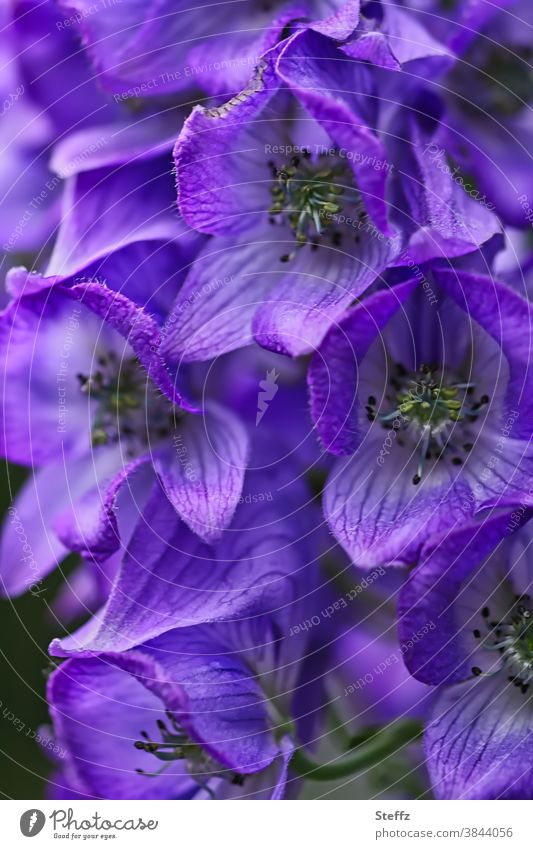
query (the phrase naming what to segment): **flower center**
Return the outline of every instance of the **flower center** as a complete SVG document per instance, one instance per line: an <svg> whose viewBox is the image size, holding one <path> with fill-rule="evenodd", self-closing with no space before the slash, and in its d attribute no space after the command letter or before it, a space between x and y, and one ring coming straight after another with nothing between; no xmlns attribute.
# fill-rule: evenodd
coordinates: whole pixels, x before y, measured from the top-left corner
<svg viewBox="0 0 533 849"><path fill-rule="evenodd" d="M483 647L491 651L497 651L501 656L501 664L509 673L508 680L520 688L522 693L526 693L533 678L533 614L531 608L531 600L529 595L525 594L515 598L515 602L509 616L499 621L492 620L489 607L484 607L481 612L482 620L482 628L474 629L473 633L475 638L484 640ZM475 676L483 673L479 667L473 667L472 671Z"/></svg>
<svg viewBox="0 0 533 849"><path fill-rule="evenodd" d="M313 162L309 150L303 150L301 156L294 156L289 163L279 168L272 160L268 164L274 179L271 189L272 203L269 212L271 224L281 220L289 225L294 235L296 248L300 248L309 243L314 249L318 248L321 238L328 235L335 246L340 246L342 239L342 233L335 225L342 210L348 206L354 207L354 217L364 218L365 214L359 194L353 187L353 180L344 162L337 157L321 154ZM281 261L286 262L294 257L294 252L280 256Z"/></svg>
<svg viewBox="0 0 533 849"><path fill-rule="evenodd" d="M440 460L448 453L456 466L463 463L462 452L469 453L473 446L473 435L469 428L475 422L490 399L484 394L477 402L473 396L475 384L468 382L462 382L447 378L440 369L422 364L417 372L408 372L402 363L396 363L389 381L390 388L385 396L394 408L391 412L377 412L375 396L368 396L366 408L367 416L370 421L378 419L385 429L397 431L397 441L400 446L404 445L403 436L409 435L419 447L419 456L417 472L411 480L415 486L421 481L426 461L432 458ZM459 432L461 449L450 439L457 436L457 423L461 423Z"/></svg>
<svg viewBox="0 0 533 849"><path fill-rule="evenodd" d="M81 392L87 395L95 403L96 409L92 420L91 439L93 447L124 441L128 442L130 446L128 453L131 457L135 452L134 447L139 448L145 446L155 439L167 436L175 429L177 419L185 413L172 405L157 389L147 376L136 358L119 360L113 351L98 357L98 367L88 376L81 373L77 375Z"/></svg>
<svg viewBox="0 0 533 849"><path fill-rule="evenodd" d="M161 737L161 742L153 742L145 731L141 731L140 736L144 739L134 742L135 748L152 754L159 760L164 762L162 767L156 772L148 772L142 769L135 769L138 774L154 777L161 774L168 768L168 764L173 761L185 761L187 771L194 780L208 793L211 798L215 798L215 794L207 783L213 777L223 778L232 784L242 786L245 776L229 771L203 750L201 746L193 741L179 724L171 712L167 710L168 725L158 718L157 724Z"/></svg>

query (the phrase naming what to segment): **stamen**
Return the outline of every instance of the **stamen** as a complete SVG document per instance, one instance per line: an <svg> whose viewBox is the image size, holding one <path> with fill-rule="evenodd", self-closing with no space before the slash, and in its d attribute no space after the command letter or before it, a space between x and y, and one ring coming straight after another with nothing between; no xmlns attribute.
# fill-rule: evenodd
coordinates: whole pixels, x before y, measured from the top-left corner
<svg viewBox="0 0 533 849"><path fill-rule="evenodd" d="M153 755L159 760L164 762L162 767L156 772L150 772L140 768L135 769L138 774L153 777L163 773L172 761L182 760L186 762L187 770L192 778L214 799L214 795L207 783L213 777L223 778L234 784L244 784L245 776L226 770L201 748L199 744L193 741L180 725L171 712L166 711L171 728L161 719L157 719L156 724L162 738L161 742L152 741L146 731L142 730L139 735L144 739L133 742L135 749Z"/></svg>
<svg viewBox="0 0 533 849"><path fill-rule="evenodd" d="M331 227L332 223L343 208L344 202L354 207L363 215L361 198L353 185L353 178L343 161L333 156L331 163L326 165L319 161L311 161L311 154L307 151L303 158L293 157L289 164L277 169L272 162L267 163L276 180L271 189L272 202L269 212L270 220L274 222L280 217L288 223L294 233L296 250L309 243L314 251L318 248L320 239ZM335 230L330 234L333 245L340 246L342 239L342 232ZM281 262L288 262L294 258L295 250L280 257ZM345 188L351 189L351 197L345 198Z"/></svg>
<svg viewBox="0 0 533 849"><path fill-rule="evenodd" d="M366 409L368 420L372 421L377 417L384 428L408 433L417 443L418 453L417 470L412 479L413 485L418 485L423 478L426 463L433 458L438 461L449 455L453 464L459 466L463 464L462 451L470 452L474 445L470 428L489 399L484 394L477 403L467 402L467 396L474 390L475 384L470 381L446 381L444 375L434 366L422 363L417 372L408 372L403 363L397 362L394 366L394 373L388 380L394 391L393 410L377 412L375 396L369 395ZM462 437L469 440L455 445L451 438L458 423L463 423L460 428ZM386 397L391 400L390 392Z"/></svg>
<svg viewBox="0 0 533 849"><path fill-rule="evenodd" d="M144 447L151 441L151 437L163 438L171 433L175 429L176 421L184 415L184 411L172 405L153 385L136 358L125 359L119 362L113 351L99 356L97 360L100 368L88 375L77 374L81 392L86 394L95 407L91 431L92 446L96 447L125 440L131 444L136 439L139 443L138 447Z"/></svg>
<svg viewBox="0 0 533 849"><path fill-rule="evenodd" d="M482 647L491 652L498 652L501 656L501 664L512 673L507 679L520 689L522 693L527 692L528 686L533 680L533 617L525 596L520 596L512 609L510 617L500 621L488 621L490 614L488 607L484 607L481 612L488 633ZM474 631L475 636L481 632Z"/></svg>

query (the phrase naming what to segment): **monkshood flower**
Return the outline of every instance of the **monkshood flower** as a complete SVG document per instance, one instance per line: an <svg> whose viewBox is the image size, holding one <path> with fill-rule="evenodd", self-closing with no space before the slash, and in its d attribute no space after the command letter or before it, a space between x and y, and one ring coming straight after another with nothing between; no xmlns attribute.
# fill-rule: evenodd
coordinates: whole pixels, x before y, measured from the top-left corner
<svg viewBox="0 0 533 849"><path fill-rule="evenodd" d="M426 684L437 685L431 719L425 733L427 763L435 794L440 798L466 799L533 798L533 775L530 755L533 724L533 642L532 635L533 607L531 599L533 585L532 524L523 525L532 512L523 505L509 515L492 515L429 540L422 553L420 564L409 576L400 599L400 639L405 640L428 623L435 623L422 640L415 642L404 658L411 673Z"/></svg>
<svg viewBox="0 0 533 849"><path fill-rule="evenodd" d="M101 3L96 14L92 13L90 0L59 0L58 6L70 15L70 23L78 30L95 70L96 78L104 88L113 92L117 101L138 97L151 98L197 86L213 94L228 94L243 87L255 65L258 57L277 42L291 25L308 26L342 40L348 36L357 24L359 13L359 0L334 0L326 4L316 0L304 0L292 3L281 0L264 4L225 2L215 4L202 2L195 6L176 0L148 0L145 4L135 0L107 1ZM233 24L228 32L229 18Z"/></svg>
<svg viewBox="0 0 533 849"><path fill-rule="evenodd" d="M118 546L118 533L112 507L117 492L141 464L152 464L177 512L202 539L215 540L231 520L241 492L248 451L248 436L237 417L215 404L206 403L203 413L174 382L160 353L161 333L156 320L124 295L94 281L67 285L34 275L33 292L15 299L0 317L0 343L3 368L3 457L36 470L13 504L33 555L28 562L14 556L20 547L12 522L6 521L2 543L3 592L18 594L53 568L68 548L89 549L101 510L110 515L107 546ZM79 508L57 534L49 532L52 525L74 502Z"/></svg>
<svg viewBox="0 0 533 849"><path fill-rule="evenodd" d="M324 490L324 513L333 532L357 565L367 568L383 562L411 563L427 535L462 525L480 509L507 504L532 503L533 459L530 445L531 349L532 316L530 304L516 292L486 276L466 272L428 269L422 280L409 280L365 298L330 332L310 363L309 376L312 416L325 447L338 457Z"/></svg>
<svg viewBox="0 0 533 849"><path fill-rule="evenodd" d="M207 544L183 522L162 489L160 481L145 477L134 485L133 493L119 504L115 519L122 522L124 541L120 551L115 553L117 545L108 531L114 514L109 503L101 505L99 520L92 531L91 552L95 561L102 566L102 583L107 583L107 597L103 606L80 629L68 636L53 641L50 650L55 657L106 651L123 651L175 628L254 615L259 612L273 615L290 605L299 594L312 592L314 571L323 546L319 531L320 517L307 486L296 477L294 464L288 462L275 468L248 472L232 523L215 543ZM76 541L71 533L71 547L76 548Z"/></svg>
<svg viewBox="0 0 533 849"><path fill-rule="evenodd" d="M288 766L295 744L291 704L301 688L301 657L306 642L282 640L283 622L290 614L286 611L274 618L259 616L239 622L194 627L169 632L130 651L105 653L97 657L69 659L54 672L48 681L48 697L57 743L65 753L61 771L54 776L52 792L56 798L70 798L73 793L84 798L163 799L282 798L285 794Z"/></svg>
<svg viewBox="0 0 533 849"><path fill-rule="evenodd" d="M253 339L269 349L293 355L306 353L319 344L332 322L391 264L421 263L435 257L454 257L473 252L501 230L491 212L471 199L449 176L429 167L423 153L438 127L438 117L423 119L416 108L399 114L401 125L385 124L388 137L402 137L387 146L376 131L376 94L370 64L348 59L328 37L306 30L264 57L247 89L222 106L208 109L197 106L186 121L175 148L179 206L184 218L193 228L215 235L200 252L170 314L165 352L171 359L200 360L248 343ZM195 311L184 309L191 292L200 290L221 267L231 283L197 302ZM344 65L352 69L346 83Z"/></svg>
<svg viewBox="0 0 533 849"><path fill-rule="evenodd" d="M441 56L428 47L426 56L418 58L416 78L401 65L395 70L349 58L346 51L356 49L360 39L341 48L332 40L318 33L302 32L295 35L283 49L277 63L278 73L316 119L323 123L324 113L343 112L345 122L359 123L363 120L374 129L374 138L380 149L377 162L365 148L347 142L347 128L330 125L328 130L337 143L351 149L348 155L359 163L359 182L365 167L374 173L374 199L369 210L375 221L383 229L383 216L387 216L391 227L400 231L402 248L394 264L419 263L437 257L456 257L471 253L501 231L498 221L487 206L475 201L451 172L428 161L427 150L432 145L442 147L445 155L447 138L445 105L438 88L429 88L419 80L431 78L435 60L442 66ZM387 206L376 207L377 197L386 198Z"/></svg>
<svg viewBox="0 0 533 849"><path fill-rule="evenodd" d="M186 123L175 148L180 208L185 220L195 229L215 234L195 262L169 319L165 353L188 360L207 359L223 351L250 344L255 339L264 346L280 352L295 354L310 350L341 311L374 280L394 256L394 246L386 238L368 238L358 229L369 217L359 189L366 182L371 201L383 179L377 170L365 168L357 186L354 162L330 151L333 143L319 123L308 116L293 96L279 90L281 82L274 69L275 56L271 54L259 63L255 77L244 92L217 109L196 108ZM194 311L183 309L191 291L200 290L216 271L229 277L231 283L197 302ZM365 146L369 156L380 148L370 129L349 127L346 134ZM330 118L342 123L346 116L341 109ZM378 198L374 203L378 216L382 207Z"/></svg>

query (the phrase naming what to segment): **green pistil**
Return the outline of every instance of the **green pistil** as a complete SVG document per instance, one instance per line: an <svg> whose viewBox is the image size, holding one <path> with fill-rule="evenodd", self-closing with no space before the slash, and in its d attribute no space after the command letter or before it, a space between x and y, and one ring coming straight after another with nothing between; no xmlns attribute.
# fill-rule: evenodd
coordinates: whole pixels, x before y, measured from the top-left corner
<svg viewBox="0 0 533 849"><path fill-rule="evenodd" d="M485 405L489 402L488 396L483 395L478 402L472 403L466 399L474 390L474 384L461 382L447 382L433 377L435 370L423 364L417 372L409 374L401 363L397 363L389 382L394 390L395 409L391 412L377 413L375 396L369 396L365 411L370 422L377 418L385 428L393 428L397 431L408 430L417 438L419 453L417 472L412 478L413 484L418 485L421 481L426 461L433 455L437 459L441 459L446 450L456 450L451 444L449 438L453 427L456 423L464 421L466 430L463 435L467 435L468 426L476 421ZM462 449L468 454L474 445L468 440L462 443ZM452 464L461 465L463 461L460 456L452 456ZM402 445L403 441L400 437L397 444Z"/></svg>
<svg viewBox="0 0 533 849"><path fill-rule="evenodd" d="M300 247L316 239L329 229L333 217L341 212L344 187L338 183L346 179L345 170L342 164L327 166L312 163L307 159L295 157L290 164L278 170L272 165L276 179L271 191L273 201L268 213L273 217L284 215L295 236L296 246ZM284 259L291 259L290 255Z"/></svg>
<svg viewBox="0 0 533 849"><path fill-rule="evenodd" d="M446 420L458 421L464 418L461 412L462 402L458 397L460 389L456 386L440 386L428 376L421 379L412 381L412 387L405 392L397 394L398 409L401 414L417 421L422 425L436 425Z"/></svg>

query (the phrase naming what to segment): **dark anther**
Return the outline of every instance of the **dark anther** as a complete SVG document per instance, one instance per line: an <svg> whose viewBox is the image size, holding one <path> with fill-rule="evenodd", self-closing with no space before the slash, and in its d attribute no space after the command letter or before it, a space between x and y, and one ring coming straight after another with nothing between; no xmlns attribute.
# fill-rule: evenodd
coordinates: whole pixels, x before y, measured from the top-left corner
<svg viewBox="0 0 533 849"><path fill-rule="evenodd" d="M479 667L475 666L471 669L473 675L477 677L481 675L482 674L482 670Z"/></svg>

